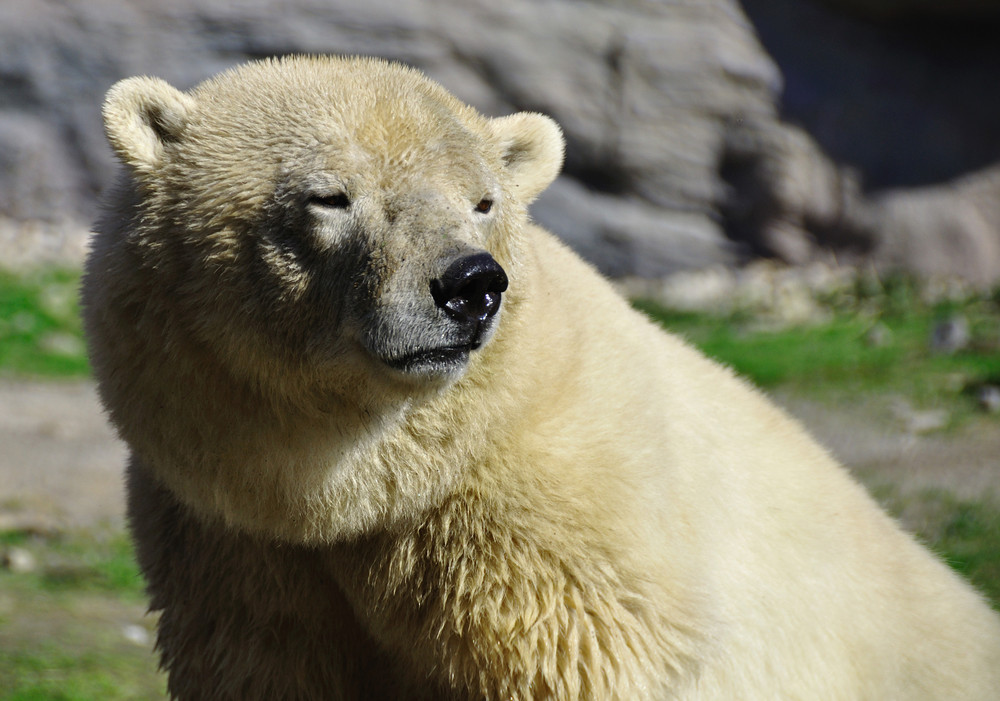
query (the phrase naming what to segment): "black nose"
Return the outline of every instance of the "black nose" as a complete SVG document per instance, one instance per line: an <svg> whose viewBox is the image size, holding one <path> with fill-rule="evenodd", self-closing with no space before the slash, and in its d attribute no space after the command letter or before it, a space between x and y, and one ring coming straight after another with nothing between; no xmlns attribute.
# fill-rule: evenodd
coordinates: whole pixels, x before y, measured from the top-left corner
<svg viewBox="0 0 1000 701"><path fill-rule="evenodd" d="M489 254L484 252L461 258L450 265L441 277L431 281L431 292L437 306L441 308L453 319L461 323L482 322L496 314L500 306L501 294L508 288L508 279L503 269Z"/></svg>

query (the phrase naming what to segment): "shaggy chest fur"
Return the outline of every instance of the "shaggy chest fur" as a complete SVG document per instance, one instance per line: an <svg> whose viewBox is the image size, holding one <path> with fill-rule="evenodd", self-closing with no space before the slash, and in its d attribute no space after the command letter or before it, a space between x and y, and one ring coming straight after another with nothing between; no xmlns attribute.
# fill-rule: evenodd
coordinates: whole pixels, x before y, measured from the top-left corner
<svg viewBox="0 0 1000 701"><path fill-rule="evenodd" d="M160 612L158 644L170 676L170 692L181 698L243 699L518 698L658 698L642 679L653 670L664 686L677 687L688 663L678 643L692 637L661 618L643 593L631 590L609 563L569 561L564 554L539 548L535 538L478 510L474 497L454 498L414 528L333 547L306 547L281 544L203 523L148 477L139 465L130 468L130 513L152 597L152 608Z"/></svg>

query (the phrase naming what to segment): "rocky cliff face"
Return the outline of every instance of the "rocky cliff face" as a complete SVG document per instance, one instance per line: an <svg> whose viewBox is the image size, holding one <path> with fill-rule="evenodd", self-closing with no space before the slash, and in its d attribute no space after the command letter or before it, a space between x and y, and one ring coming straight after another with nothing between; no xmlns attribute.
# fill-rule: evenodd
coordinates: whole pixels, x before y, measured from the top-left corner
<svg viewBox="0 0 1000 701"><path fill-rule="evenodd" d="M849 162L823 134L823 120L782 121L783 70L794 78L794 98L810 77L774 61L758 40L758 29L781 62L797 54L781 41L799 42L793 5L807 6L806 0L784 0L787 12L763 11L764 0L747 0L756 29L736 0L509 0L503 4L484 0L367 0L361 3L338 0L171 0L8 0L0 6L0 215L14 219L92 218L99 190L114 177L115 168L101 132L99 110L104 91L119 77L152 73L182 88L246 59L297 52L374 54L416 65L468 102L493 115L527 108L546 112L563 124L569 144L565 174L535 206L535 216L610 275L658 276L678 269L737 263L762 254L800 263L835 251L911 268L910 247L958 230L980 242L938 264L936 253L922 255L919 270L963 272L973 252L983 280L1000 279L1000 255L995 208L965 201L988 201L994 177L925 194L957 204L929 233L921 212L923 191L874 194L865 190L864 170L875 166ZM844 29L845 44L834 48L848 69L879 58L857 53ZM840 21L852 32L869 20L844 17ZM835 55L816 64L828 70L841 64ZM945 153L947 143L911 146ZM816 6L813 11L839 17L838 10ZM922 112L915 96L913 113Z"/></svg>

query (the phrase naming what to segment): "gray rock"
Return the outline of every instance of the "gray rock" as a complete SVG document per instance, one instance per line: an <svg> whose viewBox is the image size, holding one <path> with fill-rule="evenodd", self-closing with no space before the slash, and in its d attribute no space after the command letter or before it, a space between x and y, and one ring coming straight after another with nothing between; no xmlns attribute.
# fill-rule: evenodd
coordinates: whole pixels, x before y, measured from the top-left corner
<svg viewBox="0 0 1000 701"><path fill-rule="evenodd" d="M930 341L931 350L937 353L952 354L967 347L971 339L969 324L967 319L962 315L958 314L936 322L933 326Z"/></svg>
<svg viewBox="0 0 1000 701"><path fill-rule="evenodd" d="M877 322L865 332L864 341L869 347L878 348L884 347L888 345L892 342L893 335L891 329L883 323Z"/></svg>
<svg viewBox="0 0 1000 701"><path fill-rule="evenodd" d="M1000 386L985 384L978 389L977 398L980 407L985 411L992 414L1000 413Z"/></svg>
<svg viewBox="0 0 1000 701"><path fill-rule="evenodd" d="M593 262L606 275L613 277L629 276L658 277L683 269L698 269L720 264L732 265L741 259L739 250L709 217L691 212L664 213L663 209L638 198L624 198L586 189L579 181L562 176L539 199L533 207L534 218L559 236L583 257Z"/></svg>
<svg viewBox="0 0 1000 701"><path fill-rule="evenodd" d="M0 559L4 568L12 573L21 574L33 572L37 569L37 562L33 554L29 551L19 547L11 546L4 551Z"/></svg>
<svg viewBox="0 0 1000 701"><path fill-rule="evenodd" d="M43 222L42 228L0 227L20 237L34 230L53 240L42 245L14 241L4 265L22 252L80 252L78 225L61 235L62 222L92 220L100 191L112 181L117 167L103 139L99 108L107 88L120 77L155 74L182 88L248 59L298 52L373 54L418 66L466 101L492 115L525 109L547 112L563 125L568 143L565 175L534 207L534 216L609 275L661 276L677 270L743 263L760 255L800 264L836 255L841 260L873 258L881 267L969 275L984 285L1000 278L1000 214L994 176L962 185L958 200L946 190L888 191L871 200L845 146L861 142L873 158L859 164L863 176L878 186L878 162L896 162L896 172L918 171L909 153L964 157L927 172L962 172L972 151L960 137L968 131L985 143L1000 145L989 106L1000 103L975 80L960 82L938 70L934 78L962 108L954 112L975 114L989 129L965 130L920 100L897 54L870 48L879 31L829 9L796 0L743 0L791 79L783 77L737 0L546 0L413 0L404 4L391 0L291 0L278 6L267 0L174 0L168 4L119 0L8 0L0 4L0 219ZM869 61L909 92L880 91L855 78ZM879 120L879 99L894 99L886 114L900 115L898 105L920 105L907 119ZM973 76L987 76L1000 62L1000 53L984 45L985 67ZM781 119L779 104L807 127L794 127ZM937 64L928 51L916 64L922 71ZM974 111L971 94L988 106ZM859 99L845 112L845 95Z"/></svg>
<svg viewBox="0 0 1000 701"><path fill-rule="evenodd" d="M122 625L121 630L122 637L130 643L137 646L147 648L151 646L152 642L152 637L147 629L137 624L130 623Z"/></svg>
<svg viewBox="0 0 1000 701"><path fill-rule="evenodd" d="M1000 208L997 203L1000 193L1000 174L995 168L942 186L892 191L874 198L868 210L873 243L872 258L881 268L910 271L922 276L955 276L964 278L975 285L988 287L1000 279Z"/></svg>
<svg viewBox="0 0 1000 701"><path fill-rule="evenodd" d="M918 435L936 432L946 427L951 419L949 412L945 410L937 409L920 410L913 407L905 400L899 399L891 408L896 421L907 434Z"/></svg>
<svg viewBox="0 0 1000 701"><path fill-rule="evenodd" d="M131 3L124 0L8 0L0 10L0 217L57 221L68 215L91 219L98 192L111 181L116 168L102 137L99 109L104 92L116 79L137 74L154 74L185 88L220 70L249 59L295 52L374 54L419 66L463 99L494 115L525 108L548 112L564 126L569 146L564 181L537 209L539 219L571 238L571 243L607 272L658 275L680 268L734 261L738 258L720 226L716 203L721 190L717 171L726 125L745 115L772 121L781 77L734 0L670 1L620 0L603 3L513 0L500 4L483 0L346 1L294 0L276 10L273 3L181 0L169 3Z"/></svg>
<svg viewBox="0 0 1000 701"><path fill-rule="evenodd" d="M869 249L871 235L859 215L863 207L857 176L852 170L839 166L826 157L809 135L800 129L772 120L744 120L728 131L719 174L728 187L720 203L720 211L730 237L747 244L756 253L795 264L803 264L818 257L823 248L853 246Z"/></svg>

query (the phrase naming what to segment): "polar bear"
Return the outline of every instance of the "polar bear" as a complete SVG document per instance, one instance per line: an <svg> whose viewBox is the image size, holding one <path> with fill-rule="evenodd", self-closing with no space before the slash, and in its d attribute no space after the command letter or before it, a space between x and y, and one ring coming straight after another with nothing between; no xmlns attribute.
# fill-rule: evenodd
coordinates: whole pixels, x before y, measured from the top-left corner
<svg viewBox="0 0 1000 701"><path fill-rule="evenodd" d="M110 89L104 108L107 136L125 169L94 236L83 285L86 330L103 403L132 453L127 472L130 525L158 621L158 645L172 696L184 699L899 699L996 699L1000 693L1000 622L978 595L896 526L827 454L757 391L633 311L597 273L529 219L525 207L558 175L564 148L559 127L538 113L485 118L412 69L374 59L293 57L249 63L183 92L153 78L128 78Z"/></svg>

